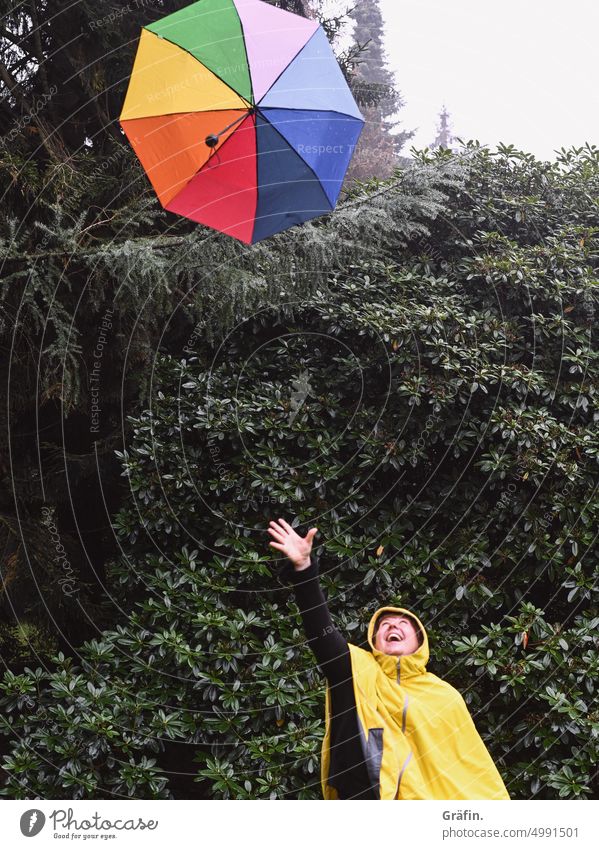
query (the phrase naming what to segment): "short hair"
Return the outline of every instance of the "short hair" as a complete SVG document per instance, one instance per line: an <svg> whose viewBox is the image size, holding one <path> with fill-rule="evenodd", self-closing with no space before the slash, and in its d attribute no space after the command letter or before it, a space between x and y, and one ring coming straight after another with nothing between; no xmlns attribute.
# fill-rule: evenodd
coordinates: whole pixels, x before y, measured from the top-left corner
<svg viewBox="0 0 599 849"><path fill-rule="evenodd" d="M424 635L420 626L415 617L410 614L402 613L400 615L404 617L410 621L414 628L418 639L419 647L424 643ZM373 633L373 637L376 637L381 620L386 616L395 615L392 611L386 610L381 613L376 619Z"/></svg>

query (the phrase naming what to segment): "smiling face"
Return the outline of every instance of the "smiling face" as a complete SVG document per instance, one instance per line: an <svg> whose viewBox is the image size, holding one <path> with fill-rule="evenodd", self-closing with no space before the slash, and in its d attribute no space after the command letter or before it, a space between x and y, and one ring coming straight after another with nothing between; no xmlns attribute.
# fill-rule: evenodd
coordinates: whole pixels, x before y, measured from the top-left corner
<svg viewBox="0 0 599 849"><path fill-rule="evenodd" d="M418 634L418 630L411 619L402 614L383 614L378 621L374 642L375 648L386 654L399 656L412 654L418 649L420 644Z"/></svg>

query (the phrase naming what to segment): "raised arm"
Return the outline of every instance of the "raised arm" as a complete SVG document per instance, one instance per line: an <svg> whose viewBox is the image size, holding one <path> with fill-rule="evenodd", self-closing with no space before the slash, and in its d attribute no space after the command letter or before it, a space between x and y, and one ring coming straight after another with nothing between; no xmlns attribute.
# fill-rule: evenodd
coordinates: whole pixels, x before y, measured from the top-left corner
<svg viewBox="0 0 599 849"><path fill-rule="evenodd" d="M351 681L351 664L347 642L333 623L318 578L318 558L312 550L312 542L318 528L311 528L305 538L300 537L285 520L279 518L278 522L271 521L268 530L272 538L270 545L284 553L290 562L282 569L280 577L292 584L299 609L308 643L314 654L321 671L331 686L346 684Z"/></svg>

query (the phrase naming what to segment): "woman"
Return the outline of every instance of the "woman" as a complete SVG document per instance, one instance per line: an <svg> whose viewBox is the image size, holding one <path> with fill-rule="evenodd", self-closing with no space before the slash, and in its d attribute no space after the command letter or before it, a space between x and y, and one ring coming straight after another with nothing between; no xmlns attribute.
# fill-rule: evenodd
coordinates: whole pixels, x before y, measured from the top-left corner
<svg viewBox="0 0 599 849"><path fill-rule="evenodd" d="M311 528L303 539L284 519L269 522L270 545L285 554L289 562L280 575L293 585L308 642L327 681L325 710L326 728L322 751L321 778L324 799L510 799L505 786L474 725L464 701L456 689L425 669L429 655L427 634L418 617L403 608L381 607L371 618L368 630L369 651L348 643L334 626L318 580L318 560L311 547L318 528Z"/></svg>

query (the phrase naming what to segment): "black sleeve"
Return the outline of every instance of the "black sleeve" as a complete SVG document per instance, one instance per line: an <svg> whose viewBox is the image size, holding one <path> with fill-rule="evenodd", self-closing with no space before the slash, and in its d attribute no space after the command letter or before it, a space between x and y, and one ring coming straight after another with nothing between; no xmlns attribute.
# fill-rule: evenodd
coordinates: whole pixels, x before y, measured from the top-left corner
<svg viewBox="0 0 599 849"><path fill-rule="evenodd" d="M311 563L307 570L296 572L291 563L287 562L281 570L279 577L281 581L293 586L296 600L300 611L308 643L314 654L321 671L331 686L345 684L351 681L351 663L347 641L333 624L323 592L318 579L319 559L313 549L310 559Z"/></svg>

